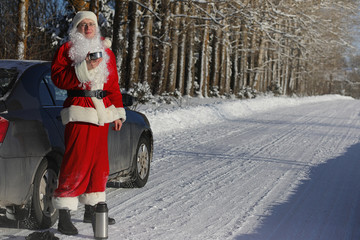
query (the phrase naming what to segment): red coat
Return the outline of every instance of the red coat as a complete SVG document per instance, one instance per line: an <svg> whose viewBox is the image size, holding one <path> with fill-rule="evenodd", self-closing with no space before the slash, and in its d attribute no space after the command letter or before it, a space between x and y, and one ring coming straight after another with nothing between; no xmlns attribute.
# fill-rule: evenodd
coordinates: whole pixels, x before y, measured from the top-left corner
<svg viewBox="0 0 360 240"><path fill-rule="evenodd" d="M118 82L118 75L116 65L116 61L114 53L107 47L104 52L108 55L107 69L109 73L106 83L103 84L103 86L92 89L89 83L85 83L84 85L87 90L95 90L98 89L107 91L107 96L101 100L94 97L68 97L64 103L64 108L61 113L63 124L67 124L69 122L85 122L100 125L112 122L117 119L121 119L124 122L126 118L125 111L123 107L122 98ZM59 88L67 90L83 90L82 85L83 81L88 81L89 74L86 67L85 61L75 66L69 56L70 45L69 41L59 48L53 59L51 70L52 79L55 85Z"/></svg>

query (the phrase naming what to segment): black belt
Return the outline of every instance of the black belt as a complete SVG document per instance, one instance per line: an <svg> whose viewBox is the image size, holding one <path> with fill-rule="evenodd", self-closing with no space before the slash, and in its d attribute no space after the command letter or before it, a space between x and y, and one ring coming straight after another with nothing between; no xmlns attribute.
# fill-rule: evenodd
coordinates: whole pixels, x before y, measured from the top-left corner
<svg viewBox="0 0 360 240"><path fill-rule="evenodd" d="M99 90L67 90L67 93L68 97L95 97L99 99L106 97L107 93L107 91Z"/></svg>

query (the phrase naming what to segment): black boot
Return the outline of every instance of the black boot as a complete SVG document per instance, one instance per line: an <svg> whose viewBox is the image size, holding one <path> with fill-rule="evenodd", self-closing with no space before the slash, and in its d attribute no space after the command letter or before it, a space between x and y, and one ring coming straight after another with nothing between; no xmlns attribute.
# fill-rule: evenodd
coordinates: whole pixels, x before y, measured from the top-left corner
<svg viewBox="0 0 360 240"><path fill-rule="evenodd" d="M58 231L66 235L77 235L78 233L78 231L71 221L71 219L70 210L62 209L60 209L59 212L59 218L58 227Z"/></svg>
<svg viewBox="0 0 360 240"><path fill-rule="evenodd" d="M87 205L85 205L85 209L83 222L86 223L92 223L92 219L95 213L95 206ZM115 224L115 219L113 218L108 217L108 225L112 225Z"/></svg>

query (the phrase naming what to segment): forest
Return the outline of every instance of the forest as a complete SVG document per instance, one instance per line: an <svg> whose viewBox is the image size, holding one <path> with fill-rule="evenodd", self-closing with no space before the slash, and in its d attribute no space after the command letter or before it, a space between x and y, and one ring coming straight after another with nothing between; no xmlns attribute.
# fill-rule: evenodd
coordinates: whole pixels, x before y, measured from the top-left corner
<svg viewBox="0 0 360 240"><path fill-rule="evenodd" d="M112 49L116 56L121 88L146 102L152 96L177 97L187 96L194 97L222 97L253 98L260 94L271 92L275 95L302 96L329 94L342 94L360 98L360 71L358 67L360 59L357 47L353 44L359 31L359 1L355 0L0 0L0 7L0 59L51 60L57 48L67 40L67 31L76 12L82 10L91 10L97 15L102 35L111 39Z"/></svg>

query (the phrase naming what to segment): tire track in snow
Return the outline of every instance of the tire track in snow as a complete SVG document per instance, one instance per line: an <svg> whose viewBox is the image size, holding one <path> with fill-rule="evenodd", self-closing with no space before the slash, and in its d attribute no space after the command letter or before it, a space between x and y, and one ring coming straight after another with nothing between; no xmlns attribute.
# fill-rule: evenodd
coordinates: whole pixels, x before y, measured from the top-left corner
<svg viewBox="0 0 360 240"><path fill-rule="evenodd" d="M314 155L313 160L310 161L311 164L318 164L323 162L319 162L319 158L324 158L323 154L324 155L331 155L332 152L337 152L341 155L342 150L349 146L348 143L354 143L358 142L359 136L359 131L354 131L354 129L359 129L359 122L358 113L355 112L350 118L344 117L343 120L346 124L342 122L339 123L338 118L335 123L334 119L327 124L331 125L331 124L335 125L331 128L327 128L327 133L320 136L318 141L314 148ZM337 110L332 112L334 113L329 116L330 120L335 118L336 115L348 114L349 112L344 104L339 104L333 108ZM296 196L301 199L307 197L308 192L304 191L301 195ZM348 125L346 128L341 127L341 131L338 131L339 125ZM258 237L253 239L273 239L263 236L260 238ZM326 120L320 120L318 124L326 124ZM315 151L319 147L324 149L321 151ZM308 238L301 237L297 239L310 239ZM314 130L313 128L309 128L308 132ZM248 228L252 231L254 231L254 228ZM284 219L288 218L285 213ZM348 107L354 109L351 105ZM326 111L327 114L332 111ZM297 210L294 208L293 212ZM345 109L343 111L339 109ZM318 113L314 115L320 115ZM340 135L338 139L337 135ZM320 233L322 231L318 229ZM315 237L314 239L320 239ZM274 238L275 240L280 238ZM291 212L291 210L289 214L290 216ZM326 215L323 217L326 218Z"/></svg>
<svg viewBox="0 0 360 240"><path fill-rule="evenodd" d="M313 143L313 149L317 149L318 147L319 146L320 146L325 142L329 140L328 138L327 140L321 141L319 141L315 146ZM305 135L305 133L301 134L299 134L295 137L294 138L294 139L299 138L300 135ZM269 146L273 146L277 141L273 141ZM266 150L266 148L262 148L259 152L256 153L260 153L265 150ZM280 178L286 175L287 174L284 174L279 178L277 179L282 179ZM290 139L286 139L286 137L282 138L285 139L287 141L291 140ZM294 135L292 134L286 134L283 136L288 135ZM330 129L329 133L333 132ZM300 179L304 177L305 176L303 176L302 175ZM306 126L306 121L305 124L302 124ZM321 124L322 124L321 120L320 123ZM299 131L300 133L302 132L300 131ZM312 163L312 161L309 162ZM260 166L257 167L260 168ZM261 173L260 171L259 174ZM310 117L309 119L311 119ZM281 139L280 137L279 139ZM325 139L327 138L323 138ZM311 165L310 163L309 165Z"/></svg>
<svg viewBox="0 0 360 240"><path fill-rule="evenodd" d="M272 140L265 148L262 144L256 145L259 142L247 139L249 142L256 143L255 146L261 146L258 150L251 149L252 153L250 156L242 156L243 159L242 166L240 166L244 168L244 173L238 177L244 181L241 182L245 185L249 182L256 178L263 173L262 168L264 168L263 163L262 165L254 164L254 156L260 155L265 152L274 147L284 142L291 142L295 139L298 138L302 139L306 134L298 127L294 128L294 129L284 133L282 129L285 128L289 128L281 126L280 136L276 136L275 140ZM212 169L208 169L208 172L212 174L212 175L221 176L225 179L224 176L229 175L230 180L233 180L233 172L237 172L238 170L229 171L225 168L219 168L219 165L217 165ZM198 194L201 191L199 187L193 186L186 192L186 195L192 195L188 193ZM212 142L218 142L219 137L215 137L210 140L205 141L201 141L201 144L208 144ZM219 177L211 179L214 182L224 182L227 180L224 180ZM311 144L313 145L313 149L317 149L322 143L321 141L316 144L318 145ZM305 120L301 122L301 126L306 126L309 120ZM247 208L254 209L261 204L254 205ZM229 151L225 158L231 156L232 151ZM236 151L241 151L241 148L235 149L232 150L236 153ZM263 197L264 193L259 191L259 196ZM245 131L244 134L251 135L249 131ZM198 153L197 157L205 157ZM285 174L276 179L281 179L281 177L286 176L286 172ZM300 175L300 179L304 177L304 173ZM304 117L304 119L311 119L311 117ZM184 153L185 156L189 156L189 154L185 152ZM212 192L219 191L219 189L216 190L212 189ZM252 216L251 212L246 213L250 216ZM221 137L221 132L216 135ZM289 126L295 124L290 122ZM257 130L253 132L258 132L261 130L257 129ZM185 169L189 168L186 165L184 168ZM322 124L321 120L318 124ZM205 135L201 135L203 139ZM179 141L179 145L183 144ZM232 224L231 220L228 224ZM254 176L250 179L249 176ZM297 135L293 133L296 131ZM230 134L223 134L228 136ZM183 145L187 146L185 142ZM254 195L250 197L255 198ZM289 138L290 135L293 138ZM311 161L309 165L312 165ZM252 173L258 173L256 175ZM233 230L229 230L230 233ZM264 188L267 189L268 186ZM295 146L292 148L296 148ZM219 228L223 228L223 226ZM252 188L249 189L253 190ZM191 190L196 189L198 190ZM206 133L205 136L206 139Z"/></svg>
<svg viewBox="0 0 360 240"><path fill-rule="evenodd" d="M288 136L292 134L292 132L284 132L286 133L271 142L265 147L262 146L258 151L252 154L254 156L257 154L261 153L261 152L266 150L277 142L281 141L281 139L285 139ZM261 171L255 169L263 168L257 164L253 164L254 167L250 170L251 169L246 169L246 170L243 175L243 176L239 176L240 178L247 179L244 177L245 173L247 176L252 176L256 177L256 175L254 175L252 171L257 171L258 174L261 174ZM217 176L222 176L225 174L223 173L220 174L216 171L212 171L212 174ZM221 182L219 178L219 177L217 179L213 179L213 181ZM202 141L202 144L207 143L211 142L209 141L205 141L207 142ZM228 175L232 176L232 173L227 172ZM217 141L217 139L213 139L212 141ZM196 191L193 191L193 194L196 194ZM251 155L248 159L252 159ZM250 178L248 181L249 181L252 179ZM235 170L233 171L237 171L239 170ZM247 183L245 182L244 182L245 184Z"/></svg>

